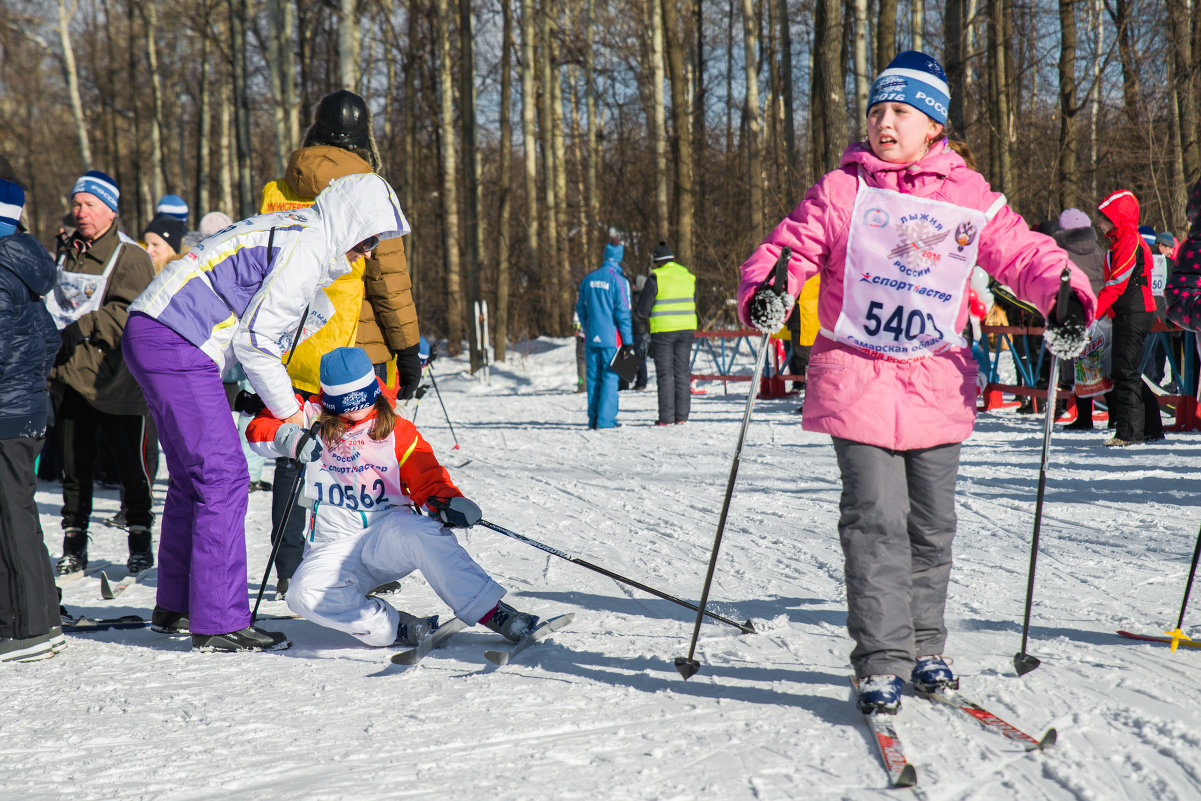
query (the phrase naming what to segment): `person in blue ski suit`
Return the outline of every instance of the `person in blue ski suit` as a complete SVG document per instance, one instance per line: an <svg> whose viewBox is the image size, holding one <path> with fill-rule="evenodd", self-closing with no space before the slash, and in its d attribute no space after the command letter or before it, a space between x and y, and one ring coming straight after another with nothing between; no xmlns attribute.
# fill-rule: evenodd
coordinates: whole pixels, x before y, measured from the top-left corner
<svg viewBox="0 0 1201 801"><path fill-rule="evenodd" d="M619 347L632 347L633 339L631 321L629 284L622 271L621 263L625 249L620 243L612 242L604 247L604 263L599 268L585 276L580 285L576 309L586 344L586 380L589 428L613 428L617 426L616 418L618 410L618 375L608 368Z"/></svg>

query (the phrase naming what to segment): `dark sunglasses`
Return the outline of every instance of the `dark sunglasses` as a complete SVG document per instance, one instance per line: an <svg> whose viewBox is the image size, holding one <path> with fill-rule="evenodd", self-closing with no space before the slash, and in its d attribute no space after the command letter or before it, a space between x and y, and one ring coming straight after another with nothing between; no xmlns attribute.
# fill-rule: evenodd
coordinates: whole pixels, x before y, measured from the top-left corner
<svg viewBox="0 0 1201 801"><path fill-rule="evenodd" d="M379 237L373 235L356 245L350 250L363 254L373 251L379 246Z"/></svg>

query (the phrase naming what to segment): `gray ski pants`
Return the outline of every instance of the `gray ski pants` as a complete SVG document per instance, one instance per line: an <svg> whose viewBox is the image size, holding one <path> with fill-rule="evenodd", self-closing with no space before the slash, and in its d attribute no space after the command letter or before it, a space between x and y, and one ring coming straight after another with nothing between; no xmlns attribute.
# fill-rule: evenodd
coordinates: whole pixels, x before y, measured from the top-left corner
<svg viewBox="0 0 1201 801"><path fill-rule="evenodd" d="M960 443L906 451L895 451L834 437L834 445L842 477L839 530L844 555L848 605L847 629L856 643L850 658L857 677L893 674L908 680L916 657L943 653L946 637L944 613L956 524L955 489L960 450Z"/></svg>

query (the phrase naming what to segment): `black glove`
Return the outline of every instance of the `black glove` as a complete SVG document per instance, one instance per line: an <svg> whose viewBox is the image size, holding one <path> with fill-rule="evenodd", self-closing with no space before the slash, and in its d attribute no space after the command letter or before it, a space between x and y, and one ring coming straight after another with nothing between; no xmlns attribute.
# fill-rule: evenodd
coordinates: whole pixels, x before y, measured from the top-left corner
<svg viewBox="0 0 1201 801"><path fill-rule="evenodd" d="M417 388L413 394L416 399L420 400L425 395L428 390L428 385L422 385Z"/></svg>
<svg viewBox="0 0 1201 801"><path fill-rule="evenodd" d="M432 497L427 500L426 505L432 510L436 512L440 520L448 527L470 527L479 522L483 515L478 505L463 496L457 496L449 499Z"/></svg>
<svg viewBox="0 0 1201 801"><path fill-rule="evenodd" d="M618 350L618 355L620 358L625 359L636 353L635 347L632 345L623 345Z"/></svg>
<svg viewBox="0 0 1201 801"><path fill-rule="evenodd" d="M1065 313L1062 320L1058 319L1057 309L1052 309L1048 317L1044 337L1047 348L1056 356L1062 359L1073 359L1081 354L1089 339L1086 327L1086 317L1083 305L1078 296L1072 292L1067 300Z"/></svg>
<svg viewBox="0 0 1201 801"><path fill-rule="evenodd" d="M752 324L756 329L765 334L774 334L784 326L786 319L795 302L794 298L786 292L782 294L778 294L771 288L764 284L757 289L752 297L748 310L748 315Z"/></svg>
<svg viewBox="0 0 1201 801"><path fill-rule="evenodd" d="M420 382L422 368L420 363L419 350L420 345L414 345L396 352L396 364L399 389L398 396L402 399L408 399L412 397Z"/></svg>

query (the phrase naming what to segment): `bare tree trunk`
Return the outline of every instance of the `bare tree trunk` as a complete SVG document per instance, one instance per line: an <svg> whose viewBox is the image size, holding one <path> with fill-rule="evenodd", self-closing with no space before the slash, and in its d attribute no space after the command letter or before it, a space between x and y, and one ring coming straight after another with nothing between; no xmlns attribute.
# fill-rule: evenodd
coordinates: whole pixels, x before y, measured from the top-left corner
<svg viewBox="0 0 1201 801"><path fill-rule="evenodd" d="M419 40L420 22L424 9L424 3L420 0L409 3L408 14L407 47L404 74L404 114L403 147L404 160L402 168L404 178L401 190L405 210L410 214L417 212L417 180L418 118L416 44ZM422 283L419 279L419 273L422 269L422 238L417 232L411 232L406 238L406 254L414 302L419 303Z"/></svg>
<svg viewBox="0 0 1201 801"><path fill-rule="evenodd" d="M237 145L237 168L238 214L242 218L250 216L257 210L251 182L252 173L250 128L246 65L246 22L249 16L246 0L228 0L230 19L235 130Z"/></svg>
<svg viewBox="0 0 1201 801"><path fill-rule="evenodd" d="M756 66L758 62L758 23L753 0L742 0L742 14L744 58L745 104L744 112L747 123L748 180L749 190L749 226L756 239L760 237L764 228L763 173L762 141Z"/></svg>
<svg viewBox="0 0 1201 801"><path fill-rule="evenodd" d="M1180 149L1183 172L1185 176L1201 176L1201 146L1198 141L1198 116L1193 71L1193 51L1188 22L1193 18L1194 10L1192 0L1165 0L1172 48L1172 78L1181 140Z"/></svg>
<svg viewBox="0 0 1201 801"><path fill-rule="evenodd" d="M556 65L552 69L552 142L554 161L554 203L558 218L566 229L570 223L566 200L567 194L567 168L564 135L562 84L560 69ZM574 299L572 264L576 263L570 248L570 238L566 230L558 238L559 244L558 251L559 255L557 267L559 274L556 312L548 322L550 329L556 337L569 335L571 330L571 311ZM558 50L556 46L550 46L550 54L554 61L558 62Z"/></svg>
<svg viewBox="0 0 1201 801"><path fill-rule="evenodd" d="M157 5L152 1L139 4L139 11L143 20L144 46L147 57L151 92L150 151L152 203L166 194L166 182L164 176L164 162L162 128L162 98L161 77L159 73L156 43L157 35Z"/></svg>
<svg viewBox="0 0 1201 801"><path fill-rule="evenodd" d="M1102 59L1104 28L1103 0L1094 0L1091 13L1094 30L1094 48L1092 70L1089 138L1091 162L1094 166L1090 173L1090 196L1094 204L1099 201L1097 178L1098 149L1097 138L1100 110Z"/></svg>
<svg viewBox="0 0 1201 801"><path fill-rule="evenodd" d="M1169 85L1170 89L1170 106L1169 110L1171 159L1169 201L1164 209L1163 219L1167 226L1178 230L1186 224L1187 189L1183 165L1183 138L1179 108L1179 101L1176 82L1172 81Z"/></svg>
<svg viewBox="0 0 1201 801"><path fill-rule="evenodd" d="M536 59L534 5L533 0L521 0L521 24L522 48L521 63L523 160L526 224L527 261L534 274L540 273L539 211L537 191L536 131L537 99L535 80L537 65Z"/></svg>
<svg viewBox="0 0 1201 801"><path fill-rule="evenodd" d="M342 87L358 93L359 89L360 34L356 9L356 0L341 0L339 9L338 32L338 56L339 78Z"/></svg>
<svg viewBox="0 0 1201 801"><path fill-rule="evenodd" d="M792 46L791 29L791 17L788 11L788 0L779 0L779 25L781 44L780 74L782 87L783 123L784 145L786 150L784 184L787 189L783 194L787 199L795 183L797 154L794 110Z"/></svg>
<svg viewBox="0 0 1201 801"><path fill-rule="evenodd" d="M195 189L194 201L197 221L211 208L210 201L211 163L210 149L211 145L210 94L209 35L210 21L209 8L205 2L203 12L203 27L198 33L200 47L199 70L199 80L196 88L197 94L197 127Z"/></svg>
<svg viewBox="0 0 1201 801"><path fill-rule="evenodd" d="M896 54L896 42L898 19L898 5L897 0L880 0L876 24L875 47L875 74L881 73ZM815 49L822 45L818 44Z"/></svg>
<svg viewBox="0 0 1201 801"><path fill-rule="evenodd" d="M79 6L77 0L73 0L68 8L67 0L58 0L58 13L59 23L58 28L63 54L64 77L66 81L74 119L81 158L86 170L92 168L92 156L86 121L84 115L78 81L78 74L69 29L70 21Z"/></svg>
<svg viewBox="0 0 1201 801"><path fill-rule="evenodd" d="M664 88L666 73L664 50L663 25L660 4L663 0L645 0L651 27L651 73L652 77L651 96L652 116L651 120L655 178L655 204L658 242L668 240L670 229L670 209L669 204L666 111Z"/></svg>
<svg viewBox="0 0 1201 801"><path fill-rule="evenodd" d="M1124 110L1131 123L1137 126L1142 118L1140 111L1140 89L1138 77L1138 67L1132 29L1133 0L1115 0L1114 16L1117 33L1118 50L1122 68L1123 84Z"/></svg>
<svg viewBox="0 0 1201 801"><path fill-rule="evenodd" d="M462 261L466 292L467 308L473 309L474 302L483 297L481 274L482 232L479 190L479 172L475 110L473 27L471 0L459 0L460 82L460 108L463 152L464 190L464 227L466 235L463 242ZM476 339L476 325L467 325L472 373L482 365L481 343Z"/></svg>
<svg viewBox="0 0 1201 801"><path fill-rule="evenodd" d="M461 351L464 332L464 312L459 244L460 240L457 163L454 124L454 86L450 40L451 19L447 0L436 0L436 19L439 75L439 129L441 141L441 185L446 277L446 322L449 354L456 357Z"/></svg>
<svg viewBox="0 0 1201 801"><path fill-rule="evenodd" d="M845 119L845 101L843 73L839 70L842 35L841 4L836 0L817 0L815 16L812 81L812 167L814 174L819 176L837 167L846 142Z"/></svg>
<svg viewBox="0 0 1201 801"><path fill-rule="evenodd" d="M965 10L966 0L946 0L944 8L944 61L950 95L950 102L948 112L949 130L959 137L965 137L966 129L964 110L967 87L964 32L965 34Z"/></svg>
<svg viewBox="0 0 1201 801"><path fill-rule="evenodd" d="M911 0L911 50L923 51L924 13L924 0Z"/></svg>
<svg viewBox="0 0 1201 801"><path fill-rule="evenodd" d="M496 301L492 310L495 357L498 362L505 362L507 337L510 271L512 127L510 117L512 74L513 33L512 0L501 0L501 8L503 17L500 104L500 144L497 199L498 205Z"/></svg>
<svg viewBox="0 0 1201 801"><path fill-rule="evenodd" d="M297 117L293 79L292 43L293 13L292 3L282 0L270 0L268 6L270 22L269 37L270 81L273 101L272 110L275 162L275 175L283 176L289 158L296 144Z"/></svg>
<svg viewBox="0 0 1201 801"><path fill-rule="evenodd" d="M545 0L540 15L540 30L541 48L539 62L541 85L539 120L540 145L543 163L543 200L546 216L546 265L542 273L546 279L544 298L546 313L552 330L557 324L559 285L561 274L561 258L559 238L559 211L556 201L556 165L553 128L555 117L553 106L555 73L553 65L553 50L551 44L551 22L553 14L553 1Z"/></svg>
<svg viewBox="0 0 1201 801"><path fill-rule="evenodd" d="M220 158L219 183L219 195L220 209L232 217L239 217L239 212L234 203L233 184L234 166L237 160L232 131L233 127L232 113L233 95L231 81L223 69L220 79L219 101L220 111L218 150Z"/></svg>
<svg viewBox="0 0 1201 801"><path fill-rule="evenodd" d="M597 96L594 71L595 55L594 41L595 33L595 0L587 0L586 9L584 68L585 109L587 120L585 163L585 233L584 243L585 265L593 258L594 235L600 232L600 219L597 177L598 165L598 151Z"/></svg>
<svg viewBox="0 0 1201 801"><path fill-rule="evenodd" d="M1004 13L1003 0L988 0L989 14L988 36L989 52L989 70L988 74L990 153L990 177L993 187L1004 194L1012 191L1012 170L1008 134L1009 115L1008 90L1006 83L1006 43L1004 37Z"/></svg>
<svg viewBox="0 0 1201 801"><path fill-rule="evenodd" d="M868 73L867 44L867 0L853 0L854 29L853 34L853 64L855 95L855 107L854 136L861 140L866 138L866 118L870 89L871 77ZM954 4L958 0L948 0L948 4Z"/></svg>
<svg viewBox="0 0 1201 801"><path fill-rule="evenodd" d="M676 215L675 222L675 253L679 262L686 265L693 265L693 216L695 204L692 151L689 127L689 112L687 100L688 85L684 70L683 45L678 22L678 0L661 0L665 48L672 109L672 141L675 164Z"/></svg>
<svg viewBox="0 0 1201 801"><path fill-rule="evenodd" d="M1075 0L1058 0L1061 35L1061 46L1059 56L1059 89L1060 111L1059 141L1056 177L1056 193L1060 209L1078 206L1080 197L1077 158L1076 118L1078 111L1074 73L1076 54Z"/></svg>

